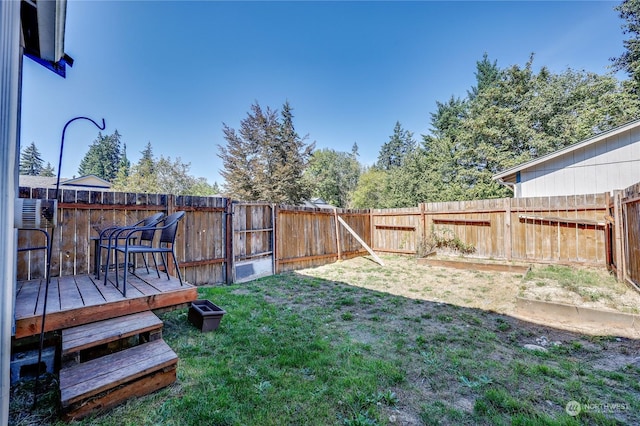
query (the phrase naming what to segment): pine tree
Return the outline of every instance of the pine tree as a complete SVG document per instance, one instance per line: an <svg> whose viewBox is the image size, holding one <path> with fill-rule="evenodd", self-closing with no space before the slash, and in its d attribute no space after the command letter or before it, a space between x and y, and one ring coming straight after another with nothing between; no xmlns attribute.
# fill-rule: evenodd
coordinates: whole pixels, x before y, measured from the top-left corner
<svg viewBox="0 0 640 426"><path fill-rule="evenodd" d="M278 188L272 199L272 202L298 204L311 197L311 188L303 177L304 173L316 143L306 144L307 136L301 138L294 129L292 108L286 101L282 109L276 146L273 147L273 152L277 158L276 165L273 175L273 187Z"/></svg>
<svg viewBox="0 0 640 426"><path fill-rule="evenodd" d="M355 159L358 160L356 159L360 156L359 152L359 148L357 142L354 142L352 146L351 152L351 156Z"/></svg>
<svg viewBox="0 0 640 426"><path fill-rule="evenodd" d="M497 64L497 60L489 61L487 53L484 53L482 61L476 61L476 70L475 74L477 85L471 88L471 91L468 91L468 97L471 101L476 98L479 92L495 84L500 78L500 70Z"/></svg>
<svg viewBox="0 0 640 426"><path fill-rule="evenodd" d="M150 140L143 151L141 151L142 156L138 162L139 171L142 172L153 173L154 158L152 146Z"/></svg>
<svg viewBox="0 0 640 426"><path fill-rule="evenodd" d="M382 146L378 157L377 167L383 170L390 170L394 168L401 167L406 157L412 153L416 146L412 133L402 128L400 122L396 122L393 135L390 137L389 141Z"/></svg>
<svg viewBox="0 0 640 426"><path fill-rule="evenodd" d="M123 145L122 155L119 164L118 169L114 183L117 182L126 182L129 176L131 170L131 166L130 162L127 157L126 152L126 144Z"/></svg>
<svg viewBox="0 0 640 426"><path fill-rule="evenodd" d="M54 167L48 162L47 163L47 164L43 169L40 174L40 176L51 177L56 176Z"/></svg>
<svg viewBox="0 0 640 426"><path fill-rule="evenodd" d="M628 39L623 41L625 52L620 56L616 58L611 58L614 71L624 70L631 78L631 89L635 94L640 94L640 0L624 0L620 5L615 8L619 13L620 18L627 22L623 25L623 33L629 35Z"/></svg>
<svg viewBox="0 0 640 426"><path fill-rule="evenodd" d="M81 176L90 175L94 175L111 182L115 181L122 163L123 156L121 150L121 136L117 130L111 135L104 135L100 132L96 140L91 144L87 153L80 163L78 172Z"/></svg>
<svg viewBox="0 0 640 426"><path fill-rule="evenodd" d="M33 141L29 146L25 147L21 155L19 169L19 174L24 175L36 176L40 175L43 169L43 161L41 155Z"/></svg>
<svg viewBox="0 0 640 426"><path fill-rule="evenodd" d="M314 144L306 145L305 140L297 134L293 125L292 110L288 103L283 104L282 121L278 120L277 112L268 108L264 110L256 103L251 106L251 111L241 122L239 132L223 123L223 130L226 146L219 146L219 156L223 162L221 174L225 179L224 192L233 197L243 200L297 204L310 197L310 189L302 177Z"/></svg>

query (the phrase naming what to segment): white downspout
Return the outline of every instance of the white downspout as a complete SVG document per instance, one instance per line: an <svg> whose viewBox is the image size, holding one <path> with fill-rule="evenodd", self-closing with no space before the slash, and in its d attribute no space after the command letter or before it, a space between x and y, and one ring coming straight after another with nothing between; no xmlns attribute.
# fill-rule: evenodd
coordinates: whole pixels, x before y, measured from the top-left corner
<svg viewBox="0 0 640 426"><path fill-rule="evenodd" d="M14 228L14 200L17 195L18 181L19 141L21 90L22 58L22 50L20 40L20 1L0 1L0 374L0 425L7 425L9 416L10 382L10 363L11 341L14 325L15 282L16 278L16 232Z"/></svg>

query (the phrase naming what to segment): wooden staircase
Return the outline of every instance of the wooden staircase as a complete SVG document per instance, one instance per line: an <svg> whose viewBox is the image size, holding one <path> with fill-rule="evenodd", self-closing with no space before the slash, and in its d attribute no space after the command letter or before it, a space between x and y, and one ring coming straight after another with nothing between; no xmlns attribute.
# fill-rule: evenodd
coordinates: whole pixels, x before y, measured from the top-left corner
<svg viewBox="0 0 640 426"><path fill-rule="evenodd" d="M138 313L105 320L62 330L62 367L60 374L61 403L66 420L79 419L95 412L111 408L132 397L139 397L153 392L176 381L177 355L162 339L162 321L150 311Z"/></svg>

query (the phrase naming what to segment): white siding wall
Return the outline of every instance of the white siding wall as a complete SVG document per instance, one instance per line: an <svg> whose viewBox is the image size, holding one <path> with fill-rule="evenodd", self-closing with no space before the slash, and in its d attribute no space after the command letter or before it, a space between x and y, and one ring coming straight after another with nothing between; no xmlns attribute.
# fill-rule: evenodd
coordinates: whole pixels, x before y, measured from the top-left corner
<svg viewBox="0 0 640 426"><path fill-rule="evenodd" d="M19 120L21 61L20 36L20 1L0 1L0 207L0 354L0 425L8 424L10 389L10 360L11 338L13 333L16 268L16 232L13 227L13 214L14 200L17 194L19 147Z"/></svg>
<svg viewBox="0 0 640 426"><path fill-rule="evenodd" d="M626 188L640 181L640 129L633 129L611 137L522 171L517 197L530 197L564 195L575 195L599 193Z"/></svg>

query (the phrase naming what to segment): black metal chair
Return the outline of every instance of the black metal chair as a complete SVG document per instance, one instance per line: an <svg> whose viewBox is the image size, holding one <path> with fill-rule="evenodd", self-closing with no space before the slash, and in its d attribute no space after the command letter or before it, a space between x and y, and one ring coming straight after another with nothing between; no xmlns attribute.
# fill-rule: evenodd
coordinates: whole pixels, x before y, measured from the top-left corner
<svg viewBox="0 0 640 426"><path fill-rule="evenodd" d="M119 233L125 230L131 230L142 227L150 227L154 226L160 222L164 216L164 213L156 213L137 222L131 225L125 226L112 226L104 229L100 232L96 246L96 258L95 267L96 279L100 279L100 271L102 267L100 263L102 249L107 249L107 256L106 263L109 264L109 259L111 251L118 243L114 239ZM154 235L154 230L145 230L139 237L140 245L150 245ZM148 271L147 259L143 256L144 264ZM106 268L105 270L105 286L106 284Z"/></svg>
<svg viewBox="0 0 640 426"><path fill-rule="evenodd" d="M123 276L122 294L126 297L126 286L128 270L127 263L130 254L142 254L151 253L158 277L160 279L160 275L155 257L155 253L160 253L164 270L169 280L170 278L165 255L171 254L181 287L183 283L175 252L175 240L179 221L184 217L185 211L180 211L167 216L163 219L155 226L144 227L128 230L121 230L114 236L113 240L124 242L111 247L114 251L115 263L116 287L120 288L119 284L118 259L118 253L123 253L125 264ZM151 245L136 244L134 239L136 234L146 232L151 231L155 233L160 233L159 238L153 240Z"/></svg>

